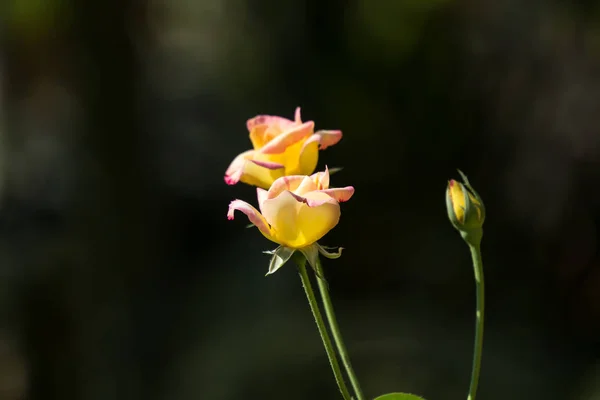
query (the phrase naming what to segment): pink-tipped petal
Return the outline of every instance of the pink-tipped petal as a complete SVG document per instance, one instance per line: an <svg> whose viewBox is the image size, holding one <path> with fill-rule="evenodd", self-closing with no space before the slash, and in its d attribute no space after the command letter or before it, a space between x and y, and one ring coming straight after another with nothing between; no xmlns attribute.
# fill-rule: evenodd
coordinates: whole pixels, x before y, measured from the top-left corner
<svg viewBox="0 0 600 400"><path fill-rule="evenodd" d="M314 121L309 121L299 125L295 126L275 137L263 146L260 150L261 153L266 154L279 154L284 152L290 146L313 134L314 128Z"/></svg>
<svg viewBox="0 0 600 400"><path fill-rule="evenodd" d="M284 190L280 195L272 199L265 200L263 206L263 214L265 218L271 225L277 242L285 246L297 249L305 247L319 240L338 223L340 214L339 203L324 193L313 192L309 193L310 198L305 198ZM313 207L310 203L319 205Z"/></svg>
<svg viewBox="0 0 600 400"><path fill-rule="evenodd" d="M236 156L227 169L225 173L225 182L229 185L233 185L239 182L243 173L244 166L248 159L252 157L255 151L254 150L250 150L240 154Z"/></svg>
<svg viewBox="0 0 600 400"><path fill-rule="evenodd" d="M341 140L342 136L342 131L338 130L321 130L314 133L320 136L320 150L326 149L328 147L337 144Z"/></svg>
<svg viewBox="0 0 600 400"><path fill-rule="evenodd" d="M240 181L243 171L242 169L239 170L230 175L225 175L224 180L227 185L234 185L238 183Z"/></svg>
<svg viewBox="0 0 600 400"><path fill-rule="evenodd" d="M244 201L240 200L234 200L230 203L227 215L229 220L234 220L234 213L236 210L242 212L248 217L249 221L257 227L265 237L270 238L272 237L271 233L271 229L267 222L261 213L255 208L251 205Z"/></svg>
<svg viewBox="0 0 600 400"><path fill-rule="evenodd" d="M331 203L336 201L330 196L315 198L315 193L318 193L322 191L314 191L307 193L307 198L301 195L293 192L286 191L286 195L288 194L292 196L296 201L296 202L305 204L309 207L317 207L322 205L326 203Z"/></svg>
<svg viewBox="0 0 600 400"><path fill-rule="evenodd" d="M353 196L355 189L351 186L340 188L334 188L322 190L319 191L325 193L334 199L339 202L344 202L349 200Z"/></svg>
<svg viewBox="0 0 600 400"><path fill-rule="evenodd" d="M266 161L255 160L254 157L265 157L253 150L249 150L237 156L230 165L225 174L225 182L230 185L236 184L240 181L258 187L268 188L274 180L283 175L284 171L284 167L282 164Z"/></svg>
<svg viewBox="0 0 600 400"><path fill-rule="evenodd" d="M297 107L295 111L295 122L300 124L302 123L301 116L301 108L299 107Z"/></svg>
<svg viewBox="0 0 600 400"><path fill-rule="evenodd" d="M272 170L275 170L284 168L284 165L279 163L271 162L267 161L251 160L247 160L261 167Z"/></svg>
<svg viewBox="0 0 600 400"><path fill-rule="evenodd" d="M313 134L304 142L302 150L303 151L311 144L317 142L315 143L320 143L321 137L321 136L317 134Z"/></svg>
<svg viewBox="0 0 600 400"><path fill-rule="evenodd" d="M268 198L273 198L277 196L285 190L293 192L299 187L302 182L306 177L302 175L291 175L281 177L275 180L271 186L268 191Z"/></svg>
<svg viewBox="0 0 600 400"><path fill-rule="evenodd" d="M283 130L295 124L295 122L283 117L268 115L259 115L255 117L248 120L246 124L249 132L255 127L262 125L273 126L280 128Z"/></svg>

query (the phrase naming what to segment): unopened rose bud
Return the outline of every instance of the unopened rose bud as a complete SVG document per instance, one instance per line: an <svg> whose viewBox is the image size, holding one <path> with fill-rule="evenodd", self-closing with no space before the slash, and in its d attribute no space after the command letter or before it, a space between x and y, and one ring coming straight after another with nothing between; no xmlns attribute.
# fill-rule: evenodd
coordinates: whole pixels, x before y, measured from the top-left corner
<svg viewBox="0 0 600 400"><path fill-rule="evenodd" d="M448 215L451 222L469 244L480 244L482 233L482 227L485 220L485 208L482 200L475 190L471 186L466 176L460 170L459 172L465 183L458 182L454 180L450 180L446 191L446 200Z"/></svg>

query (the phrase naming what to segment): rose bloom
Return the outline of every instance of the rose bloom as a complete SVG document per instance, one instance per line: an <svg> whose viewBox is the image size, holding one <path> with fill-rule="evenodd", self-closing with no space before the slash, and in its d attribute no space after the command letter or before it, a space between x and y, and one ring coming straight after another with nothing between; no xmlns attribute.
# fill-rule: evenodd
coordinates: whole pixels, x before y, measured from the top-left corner
<svg viewBox="0 0 600 400"><path fill-rule="evenodd" d="M314 132L314 121L301 122L300 107L297 107L294 121L281 117L265 115L259 115L247 121L247 126L253 149L241 153L232 161L225 174L225 182L230 185L236 184L240 181L261 188L268 189L279 177L291 175L311 175L317 166L319 151L335 144L342 138L342 132L338 130L322 130Z"/></svg>
<svg viewBox="0 0 600 400"><path fill-rule="evenodd" d="M229 204L228 219L233 219L235 210L242 211L267 239L286 247L294 249L300 249L311 245L319 240L338 224L340 216L340 203L349 200L354 193L354 189L351 185L343 188L329 188L329 173L327 169L323 172L316 173L310 176L289 176L278 178L268 191L257 187L258 202L260 211L242 200L234 200Z"/></svg>

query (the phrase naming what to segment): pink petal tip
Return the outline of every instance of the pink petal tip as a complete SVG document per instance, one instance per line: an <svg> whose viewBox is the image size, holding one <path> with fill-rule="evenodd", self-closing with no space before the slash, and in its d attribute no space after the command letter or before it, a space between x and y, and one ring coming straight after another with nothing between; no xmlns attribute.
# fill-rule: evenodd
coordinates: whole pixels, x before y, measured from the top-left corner
<svg viewBox="0 0 600 400"><path fill-rule="evenodd" d="M235 185L238 181L234 178L230 176L226 176L225 175L224 180L227 185Z"/></svg>

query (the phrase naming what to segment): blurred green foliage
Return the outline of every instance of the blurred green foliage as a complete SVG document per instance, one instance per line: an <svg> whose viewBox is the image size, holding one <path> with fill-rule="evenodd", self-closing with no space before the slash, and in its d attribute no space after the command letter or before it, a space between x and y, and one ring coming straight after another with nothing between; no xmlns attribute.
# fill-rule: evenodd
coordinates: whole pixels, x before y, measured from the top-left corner
<svg viewBox="0 0 600 400"><path fill-rule="evenodd" d="M37 40L48 35L54 35L59 31L67 30L71 21L72 12L70 0L6 0L4 7L6 11L3 16L4 21L11 35L16 35L25 41L33 40Z"/></svg>

